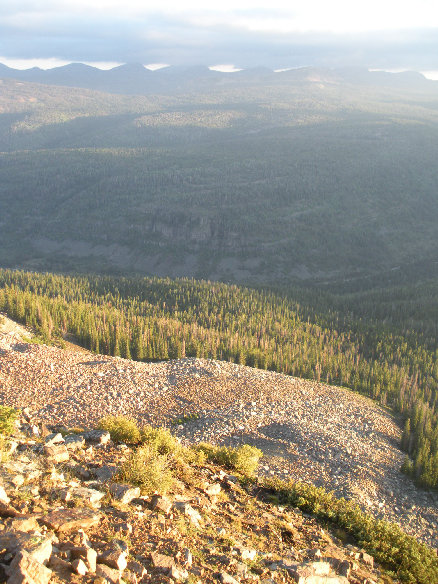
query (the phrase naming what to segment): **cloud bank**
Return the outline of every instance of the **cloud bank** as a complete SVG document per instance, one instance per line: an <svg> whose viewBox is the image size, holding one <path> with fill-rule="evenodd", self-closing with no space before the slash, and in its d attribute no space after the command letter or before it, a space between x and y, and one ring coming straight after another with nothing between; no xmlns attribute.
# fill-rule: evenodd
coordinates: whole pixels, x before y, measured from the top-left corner
<svg viewBox="0 0 438 584"><path fill-rule="evenodd" d="M404 3L378 0L353 3L349 0L292 2L288 6L278 0L272 0L267 8L266 1L224 0L207 8L197 0L189 0L182 5L174 0L160 1L116 0L8 0L3 0L0 27L0 59L13 66L31 59L50 65L71 62L100 63L101 66L126 62L165 63L176 65L214 65L227 62L238 68L266 66L276 69L311 65L332 67L357 65L385 69L438 70L438 11L429 0Z"/></svg>

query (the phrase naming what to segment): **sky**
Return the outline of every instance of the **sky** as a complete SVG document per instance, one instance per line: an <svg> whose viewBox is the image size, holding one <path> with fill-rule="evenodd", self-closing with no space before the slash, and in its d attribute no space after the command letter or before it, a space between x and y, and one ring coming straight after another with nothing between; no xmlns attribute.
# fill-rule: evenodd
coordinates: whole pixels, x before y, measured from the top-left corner
<svg viewBox="0 0 438 584"><path fill-rule="evenodd" d="M1 0L0 15L0 62L12 67L27 68L35 65L46 68L73 62L84 62L103 68L134 62L146 65L204 65L232 69L262 66L278 69L308 66L340 67L345 66L363 66L373 69L422 71L438 79L438 0L289 0L223 0L219 1L175 0Z"/></svg>

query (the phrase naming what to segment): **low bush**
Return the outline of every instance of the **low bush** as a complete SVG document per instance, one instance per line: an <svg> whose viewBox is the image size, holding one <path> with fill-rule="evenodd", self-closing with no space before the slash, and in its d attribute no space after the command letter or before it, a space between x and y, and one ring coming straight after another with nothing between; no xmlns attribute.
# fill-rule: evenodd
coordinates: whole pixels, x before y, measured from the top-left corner
<svg viewBox="0 0 438 584"><path fill-rule="evenodd" d="M413 537L406 534L395 524L375 519L363 511L354 502L336 498L333 493L309 484L288 482L277 479L265 480L265 487L270 490L280 503L291 505L344 529L356 539L357 543L372 555L380 563L396 577L408 584L430 584L438 581L438 559L435 552L426 545L418 541Z"/></svg>
<svg viewBox="0 0 438 584"><path fill-rule="evenodd" d="M161 427L154 428L148 424L141 429L141 441L148 446L158 454L170 454L177 455L181 452L182 447L178 440L166 429Z"/></svg>
<svg viewBox="0 0 438 584"><path fill-rule="evenodd" d="M211 444L201 443L196 447L199 451L203 452L207 459L211 461L231 469L235 470L245 476L252 476L255 472L258 466L259 461L263 454L261 450L247 444L243 445L238 448L226 447L227 446L218 447Z"/></svg>
<svg viewBox="0 0 438 584"><path fill-rule="evenodd" d="M18 415L18 411L11 407L0 405L0 435L9 435L13 433Z"/></svg>
<svg viewBox="0 0 438 584"><path fill-rule="evenodd" d="M238 472L246 476L253 476L256 470L257 470L260 459L263 455L263 452L257 448L247 444L246 444L234 450L232 457L232 467Z"/></svg>
<svg viewBox="0 0 438 584"><path fill-rule="evenodd" d="M165 454L158 454L156 450L149 445L143 445L134 452L131 455L123 465L119 474L119 478L125 482L135 485L140 486L143 494L152 494L157 491L161 494L165 494L171 489L174 484L174 477L170 465L169 457Z"/></svg>
<svg viewBox="0 0 438 584"><path fill-rule="evenodd" d="M115 442L121 442L129 444L138 444L141 439L141 433L135 420L122 416L108 416L101 419L98 425L99 428L107 431L111 434L111 439Z"/></svg>

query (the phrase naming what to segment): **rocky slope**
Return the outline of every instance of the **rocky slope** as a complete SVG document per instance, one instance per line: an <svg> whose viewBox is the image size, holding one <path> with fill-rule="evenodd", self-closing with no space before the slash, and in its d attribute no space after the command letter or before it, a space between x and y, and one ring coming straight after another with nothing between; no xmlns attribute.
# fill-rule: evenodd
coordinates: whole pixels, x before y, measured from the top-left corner
<svg viewBox="0 0 438 584"><path fill-rule="evenodd" d="M0 467L0 581L12 584L61 584L71 581L75 584L172 583L176 582L236 584L240 582L322 584L372 584L379 579L380 570L370 555L351 545L345 545L316 522L298 510L276 506L267 502L266 495L257 485L242 488L235 477L212 465L198 465L174 487L170 495L140 496L140 489L115 482L114 474L130 453L129 446L112 444L107 431L91 431L64 437L59 433L48 434L48 428L24 411L20 426L22 432L33 435L33 439L19 433L6 446L11 455Z"/></svg>
<svg viewBox="0 0 438 584"><path fill-rule="evenodd" d="M391 415L369 400L344 389L218 361L190 359L146 364L84 352L18 342L16 335L6 331L0 337L0 403L21 408L27 407L38 420L57 425L91 427L105 415L127 415L143 423L168 426L185 443L206 441L235 445L245 442L259 447L265 453L260 473L311 482L348 498L354 498L374 516L397 522L405 531L438 548L438 498L436 493L420 490L399 470L404 456L399 447L400 431Z"/></svg>

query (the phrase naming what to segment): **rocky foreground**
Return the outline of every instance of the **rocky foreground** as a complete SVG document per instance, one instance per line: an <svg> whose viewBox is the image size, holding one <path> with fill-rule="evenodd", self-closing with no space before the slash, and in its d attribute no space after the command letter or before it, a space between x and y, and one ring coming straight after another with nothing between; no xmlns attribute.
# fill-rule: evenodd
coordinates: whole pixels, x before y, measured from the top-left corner
<svg viewBox="0 0 438 584"><path fill-rule="evenodd" d="M47 425L39 423L25 412L20 424L21 432L39 434L36 441L19 434L6 444L9 456L0 468L0 581L9 584L137 584L185 582L191 584L287 583L310 584L375 584L382 575L372 556L352 545L345 545L335 536L297 509L280 507L269 502L269 492L256 484L243 488L234 476L213 465L202 463L188 469L169 494L142 495L138 487L117 482L117 473L131 453L128 445L113 445L108 432L95 430L63 436L56 432L49 434Z"/></svg>
<svg viewBox="0 0 438 584"><path fill-rule="evenodd" d="M400 430L390 414L369 400L344 389L217 361L192 359L146 364L84 352L23 343L11 330L0 337L0 403L22 408L29 407L32 416L51 425L92 427L102 417L110 414L131 416L140 422L166 425L186 443L206 441L236 445L245 442L258 446L265 454L260 472L315 483L346 497L355 499L374 516L397 522L406 532L438 548L438 497L436 493L419 490L399 470L404 457L399 448Z"/></svg>

